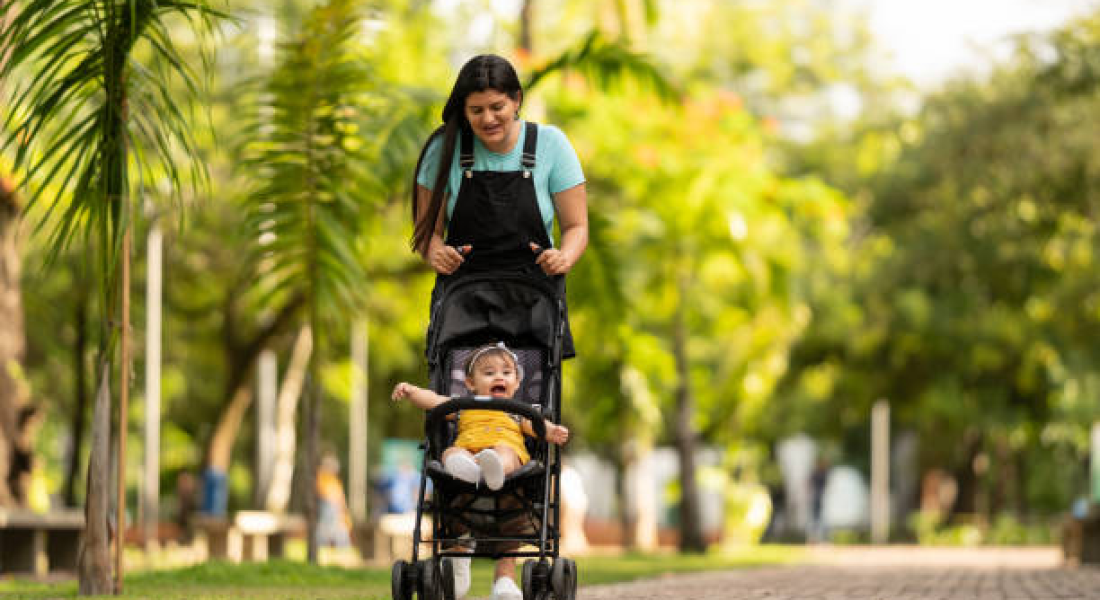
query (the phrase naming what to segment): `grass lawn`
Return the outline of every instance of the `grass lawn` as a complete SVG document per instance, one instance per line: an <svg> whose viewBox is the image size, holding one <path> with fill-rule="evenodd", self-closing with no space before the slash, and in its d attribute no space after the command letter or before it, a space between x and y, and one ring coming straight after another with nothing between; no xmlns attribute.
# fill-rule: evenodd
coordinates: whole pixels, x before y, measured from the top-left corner
<svg viewBox="0 0 1100 600"><path fill-rule="evenodd" d="M156 600L229 600L244 599L267 600L328 600L333 599L386 600L390 597L390 568L349 569L338 567L321 567L293 561L271 561L266 563L234 564L214 562L188 568L134 573L126 578L122 597ZM662 575L667 573L722 569L794 562L802 555L797 547L761 546L737 552L682 556L673 554L587 557L577 560L581 585L615 582ZM0 580L0 599L39 599L76 598L76 581L52 584ZM477 559L474 564L474 584L470 596L489 596L491 561Z"/></svg>

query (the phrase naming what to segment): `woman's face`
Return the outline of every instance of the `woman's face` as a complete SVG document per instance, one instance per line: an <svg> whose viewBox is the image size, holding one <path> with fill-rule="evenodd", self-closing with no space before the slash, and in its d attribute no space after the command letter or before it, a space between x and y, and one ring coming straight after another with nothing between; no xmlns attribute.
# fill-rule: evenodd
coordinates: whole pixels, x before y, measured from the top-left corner
<svg viewBox="0 0 1100 600"><path fill-rule="evenodd" d="M489 89L484 91L471 93L467 96L465 104L465 115L475 133L483 144L491 148L504 144L508 138L512 126L516 121L516 114L520 106L520 102L511 98L505 93L493 89Z"/></svg>
<svg viewBox="0 0 1100 600"><path fill-rule="evenodd" d="M466 382L468 387L478 396L490 396L494 398L512 398L519 386L519 376L514 364L500 355L489 355L478 360Z"/></svg>

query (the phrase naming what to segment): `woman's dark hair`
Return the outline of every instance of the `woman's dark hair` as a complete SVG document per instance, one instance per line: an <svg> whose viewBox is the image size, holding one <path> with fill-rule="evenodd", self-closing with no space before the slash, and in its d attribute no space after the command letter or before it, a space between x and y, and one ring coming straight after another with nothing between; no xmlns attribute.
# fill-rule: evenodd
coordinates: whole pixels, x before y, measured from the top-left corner
<svg viewBox="0 0 1100 600"><path fill-rule="evenodd" d="M495 55L480 55L471 59L461 68L442 112L443 124L432 133L422 149L413 175L412 196L412 215L414 230L410 246L425 256L442 206L445 186L448 179L459 132L471 130L465 115L465 101L471 93L495 90L505 94L514 101L519 101L522 93L522 88L516 71L506 59ZM443 136L437 171L430 201L423 216L418 214L417 197L417 178L427 149L436 137Z"/></svg>

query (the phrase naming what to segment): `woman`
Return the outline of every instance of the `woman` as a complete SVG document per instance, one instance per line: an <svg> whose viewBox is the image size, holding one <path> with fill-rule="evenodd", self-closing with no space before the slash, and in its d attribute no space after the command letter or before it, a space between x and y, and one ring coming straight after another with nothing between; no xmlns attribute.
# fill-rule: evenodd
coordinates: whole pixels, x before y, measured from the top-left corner
<svg viewBox="0 0 1100 600"><path fill-rule="evenodd" d="M525 122L519 117L524 95L517 75L510 62L496 55L481 55L469 60L460 71L442 113L444 123L427 141L418 161L412 195L413 234L412 246L438 274L432 305L440 291L439 280L458 271L494 271L518 269L536 263L547 275L564 275L577 263L587 246L588 232L585 180L576 153L563 133L556 127ZM515 558L501 558L495 565L493 600L518 600L523 596L515 583ZM462 597L469 588L469 559L454 561L456 597ZM572 339L567 327L563 356L574 356ZM551 235L556 215L562 233L560 243L555 244Z"/></svg>

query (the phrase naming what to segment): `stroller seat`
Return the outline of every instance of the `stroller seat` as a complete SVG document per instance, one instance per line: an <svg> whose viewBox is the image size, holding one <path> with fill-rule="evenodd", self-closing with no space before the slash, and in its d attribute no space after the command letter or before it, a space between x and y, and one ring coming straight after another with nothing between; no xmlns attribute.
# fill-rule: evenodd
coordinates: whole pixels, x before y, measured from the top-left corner
<svg viewBox="0 0 1100 600"><path fill-rule="evenodd" d="M541 401L545 352L537 348L509 348L516 356L524 375L513 401L529 405L541 416L551 417L543 412ZM446 367L442 370L449 374L449 381L445 384L452 398L469 397L469 391L465 385L466 374L463 367L476 347L460 347L449 350L445 359ZM540 441L526 438L527 449L531 459L506 477L504 490L515 486L515 482L524 478L541 476L545 471L545 464L541 457L546 453ZM426 466L426 472L432 479L435 485L457 486L462 492L492 493L467 482L456 479L444 470L439 455L429 457ZM456 428L453 421L441 424L427 424L428 436L433 441L432 448L441 451L453 444ZM436 427L443 430L433 431Z"/></svg>

